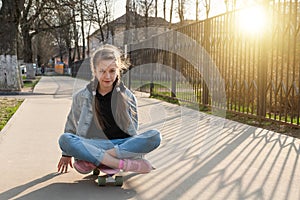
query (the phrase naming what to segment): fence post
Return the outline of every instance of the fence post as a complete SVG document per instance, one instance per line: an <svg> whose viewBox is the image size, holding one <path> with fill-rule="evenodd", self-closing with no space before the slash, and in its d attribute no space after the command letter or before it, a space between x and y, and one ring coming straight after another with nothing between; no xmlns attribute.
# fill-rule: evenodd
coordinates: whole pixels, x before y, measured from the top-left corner
<svg viewBox="0 0 300 200"><path fill-rule="evenodd" d="M176 47L177 49L176 43L177 45L177 32L175 31L173 31L173 40L171 45L172 45L173 52L171 55L171 65L173 69L172 71L171 86L171 97L176 97L176 78L177 62L177 53L173 53L177 50Z"/></svg>
<svg viewBox="0 0 300 200"><path fill-rule="evenodd" d="M155 56L154 58L155 53L155 49L153 49L155 48L151 49L151 59L150 57L151 61L150 59L151 67L151 74L150 89L150 96L154 95L153 94L154 88L154 68L153 66L155 62L157 66L157 60L154 60ZM152 47L157 47L157 43L155 41L156 37L155 37L151 39L152 41Z"/></svg>
<svg viewBox="0 0 300 200"><path fill-rule="evenodd" d="M132 57L131 53L130 44L125 44L124 47L124 51L125 59L129 59L128 58L131 60L132 59L131 55ZM133 66L129 66L128 77L128 86L127 84L128 89L131 89L131 67Z"/></svg>
<svg viewBox="0 0 300 200"><path fill-rule="evenodd" d="M266 88L267 80L266 82L267 76L268 61L267 58L267 52L266 44L261 44L262 46L260 54L260 56L258 68L258 92L257 113L258 118L259 116L259 120L260 120L266 116Z"/></svg>
<svg viewBox="0 0 300 200"><path fill-rule="evenodd" d="M260 121L266 117L266 108L267 90L266 92L267 84L268 63L268 49L270 45L270 37L267 33L269 32L266 29L262 34L258 36L260 45L261 47L259 55L259 60L257 74L258 80L258 84L257 105L257 114L259 121ZM268 12L268 4L264 3L264 7Z"/></svg>
<svg viewBox="0 0 300 200"><path fill-rule="evenodd" d="M207 86L207 85L204 80L209 81L209 70L210 70L207 65L203 67L202 81L203 85L202 102L203 105L208 105L209 103L209 90ZM208 19L207 18L204 22L204 47L205 49L208 53L209 54L211 53L210 46L211 48L210 39L210 22L212 22Z"/></svg>

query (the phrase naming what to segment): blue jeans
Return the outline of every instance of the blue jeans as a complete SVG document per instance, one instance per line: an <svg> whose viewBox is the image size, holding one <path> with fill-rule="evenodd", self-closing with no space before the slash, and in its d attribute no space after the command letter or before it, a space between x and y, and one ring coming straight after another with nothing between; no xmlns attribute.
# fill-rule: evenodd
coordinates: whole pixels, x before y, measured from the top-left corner
<svg viewBox="0 0 300 200"><path fill-rule="evenodd" d="M135 158L140 157L152 151L157 148L160 144L161 140L161 134L156 130L150 130L141 134L126 138L122 139L115 139L111 140L105 139L89 139L70 133L65 133L59 137L59 144L61 149L64 153L73 157L76 159L83 160L90 162L96 165L96 166L100 165L106 150L114 148L119 159L130 158Z"/></svg>

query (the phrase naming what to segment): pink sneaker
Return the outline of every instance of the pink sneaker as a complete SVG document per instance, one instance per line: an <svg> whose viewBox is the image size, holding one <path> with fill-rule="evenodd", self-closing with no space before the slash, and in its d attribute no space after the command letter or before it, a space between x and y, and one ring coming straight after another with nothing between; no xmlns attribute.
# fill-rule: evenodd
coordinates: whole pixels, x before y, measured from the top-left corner
<svg viewBox="0 0 300 200"><path fill-rule="evenodd" d="M143 174L148 173L153 169L154 169L150 163L150 162L144 159L135 159L137 160L131 159L124 159L124 171L128 171L135 172Z"/></svg>
<svg viewBox="0 0 300 200"><path fill-rule="evenodd" d="M81 173L82 174L87 174L93 171L96 167L94 164L86 161L80 160L76 160L73 165L77 172Z"/></svg>

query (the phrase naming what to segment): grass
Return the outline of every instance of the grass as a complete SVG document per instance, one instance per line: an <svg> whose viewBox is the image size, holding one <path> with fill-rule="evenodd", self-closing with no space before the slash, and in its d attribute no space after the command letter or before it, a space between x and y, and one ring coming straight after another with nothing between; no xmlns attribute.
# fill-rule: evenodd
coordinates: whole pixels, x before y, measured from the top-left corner
<svg viewBox="0 0 300 200"><path fill-rule="evenodd" d="M23 89L28 90L33 90L35 86L39 81L41 77L37 77L34 79L26 79L26 77L23 77L23 81L24 85Z"/></svg>
<svg viewBox="0 0 300 200"><path fill-rule="evenodd" d="M253 116L240 113L227 111L226 114L226 119L227 119L239 122L245 124L265 129L300 139L300 127L296 125L295 124L297 123L289 118L288 117L287 121L292 121L295 125L291 124L285 123L282 121L280 121L278 116L276 116L277 121L275 121L275 117L273 115L271 119L261 119L259 120L254 114ZM164 92L162 92L158 90L154 87L153 93L151 97L171 103L179 105L183 105L200 111L209 114L211 114L211 110L209 107L205 106L199 106L192 104L188 102L184 102L180 101L176 98L174 98L170 97L170 91ZM143 89L147 88L149 86L145 85ZM179 100L180 99L180 95L178 95ZM246 108L240 108L242 110Z"/></svg>
<svg viewBox="0 0 300 200"><path fill-rule="evenodd" d="M300 140L300 128L295 125L284 123L282 122L269 119L261 119L261 121L258 120L256 116L245 115L236 113L233 113L227 112L227 114L226 118L231 120L246 124L253 126L258 127L272 131L279 133L297 138L299 138Z"/></svg>
<svg viewBox="0 0 300 200"><path fill-rule="evenodd" d="M24 100L25 99L16 98L0 97L0 131L2 130L7 123L17 110ZM27 80L26 77L21 77L23 78L24 86L22 90L23 91L33 91L34 88L39 81L40 79L40 77L35 78L37 79Z"/></svg>
<svg viewBox="0 0 300 200"><path fill-rule="evenodd" d="M22 103L23 101L23 99L12 98L8 98L4 97L5 98L0 98L0 131L2 130L9 120L17 110Z"/></svg>

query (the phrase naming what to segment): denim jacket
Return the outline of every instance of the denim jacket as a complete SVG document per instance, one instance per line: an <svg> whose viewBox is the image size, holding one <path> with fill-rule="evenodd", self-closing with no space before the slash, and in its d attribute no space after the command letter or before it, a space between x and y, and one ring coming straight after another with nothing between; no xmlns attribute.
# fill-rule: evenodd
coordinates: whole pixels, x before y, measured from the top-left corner
<svg viewBox="0 0 300 200"><path fill-rule="evenodd" d="M84 137L86 137L93 118L93 113L92 104L93 94L94 92L90 89L88 84L88 86L79 91L73 95L73 100L70 112L69 112L65 126L64 133L72 133ZM129 98L128 105L131 109L128 109L128 114L131 120L131 124L129 126L127 131L129 135L133 136L137 134L138 124L138 120L137 107L136 98L132 92L121 83L120 85L115 88L118 92L124 92L127 97ZM134 110L134 113L130 112Z"/></svg>

